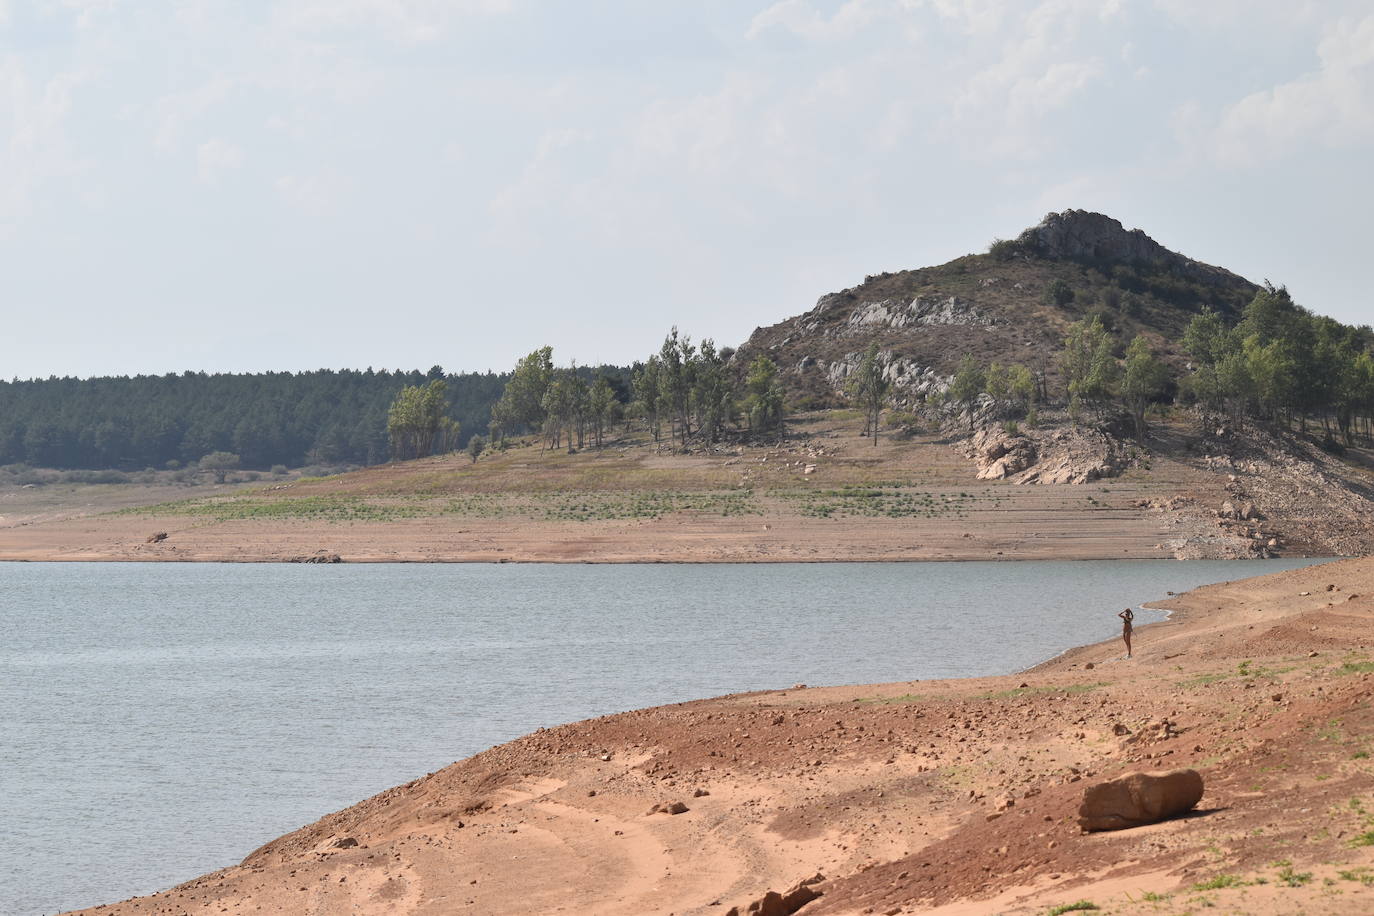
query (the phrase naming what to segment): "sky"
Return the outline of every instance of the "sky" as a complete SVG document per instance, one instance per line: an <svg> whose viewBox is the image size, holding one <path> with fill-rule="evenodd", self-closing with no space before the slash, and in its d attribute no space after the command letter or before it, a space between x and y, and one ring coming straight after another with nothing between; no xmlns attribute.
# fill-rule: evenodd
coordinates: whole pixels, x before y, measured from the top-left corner
<svg viewBox="0 0 1374 916"><path fill-rule="evenodd" d="M1357 324L1374 320L1368 277L1374 190L1374 4L1365 0L279 0L0 0L0 378L330 368L507 369L521 355L548 343L560 363L625 363L653 352L671 325L728 346L873 273L945 263L1069 207L1105 212L1173 249L1256 280L1284 283L1307 308Z"/></svg>

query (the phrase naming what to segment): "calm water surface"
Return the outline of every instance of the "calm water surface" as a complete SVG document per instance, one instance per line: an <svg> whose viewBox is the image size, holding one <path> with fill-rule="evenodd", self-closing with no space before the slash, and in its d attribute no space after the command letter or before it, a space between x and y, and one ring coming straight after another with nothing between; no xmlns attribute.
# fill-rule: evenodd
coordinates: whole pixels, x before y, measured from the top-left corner
<svg viewBox="0 0 1374 916"><path fill-rule="evenodd" d="M149 893L239 860L256 846L332 811L534 728L633 708L752 689L986 675L1021 670L1066 648L1118 633L1120 608L1203 584L1304 565L1307 561L1219 562L1072 562L770 565L426 565L0 564L0 849L0 913L28 916ZM1163 616L1144 611L1141 624Z"/></svg>

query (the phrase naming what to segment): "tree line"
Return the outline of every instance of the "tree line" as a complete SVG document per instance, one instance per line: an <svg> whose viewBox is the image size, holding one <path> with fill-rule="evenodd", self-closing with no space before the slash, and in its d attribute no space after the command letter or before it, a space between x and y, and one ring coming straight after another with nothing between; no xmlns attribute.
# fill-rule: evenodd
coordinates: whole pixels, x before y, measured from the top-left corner
<svg viewBox="0 0 1374 916"><path fill-rule="evenodd" d="M67 469L140 469L192 463L216 452L237 456L243 469L309 465L374 464L389 460L394 452L389 434L390 410L402 389L444 381L443 416L468 434L484 430L509 376L503 373L448 374L438 365L427 371L322 370L298 373L210 374L200 372L147 376L0 381L0 465L19 464Z"/></svg>
<svg viewBox="0 0 1374 916"><path fill-rule="evenodd" d="M510 434L538 433L546 449L603 447L606 433L616 422L642 420L657 443L665 437L685 447L692 441L714 444L727 429L744 429L765 434L781 432L784 409L784 391L776 365L764 355L755 359L742 374L732 361L734 348L718 348L709 337L696 344L674 326L658 350L626 371L555 366L551 347L536 349L517 363L491 413L490 436L499 444Z"/></svg>
<svg viewBox="0 0 1374 916"><path fill-rule="evenodd" d="M1096 315L1070 324L1058 357L1062 399L1075 423L1087 411L1102 417L1114 409L1128 416L1135 436L1144 439L1150 406L1172 402L1199 408L1204 418L1225 417L1236 423L1251 421L1297 427L1304 434L1319 423L1326 441L1353 445L1357 435L1374 442L1374 333L1369 326L1352 326L1313 313L1294 302L1287 289L1266 283L1233 322L1207 306L1193 317L1177 343L1189 360L1180 367L1161 359L1147 336L1139 333L1123 344ZM967 410L971 429L976 405L985 397L996 415L1036 420L1036 407L1052 396L1045 374L1019 365L982 364L965 355L942 399ZM876 437L876 409L872 392L882 384L873 380L876 349L872 349L851 382L858 401L867 407Z"/></svg>

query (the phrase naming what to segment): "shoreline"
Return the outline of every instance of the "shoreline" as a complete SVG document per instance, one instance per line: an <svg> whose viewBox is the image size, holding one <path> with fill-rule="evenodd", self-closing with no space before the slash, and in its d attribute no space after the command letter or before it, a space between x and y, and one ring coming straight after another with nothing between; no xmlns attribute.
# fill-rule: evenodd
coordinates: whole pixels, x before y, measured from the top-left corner
<svg viewBox="0 0 1374 916"><path fill-rule="evenodd" d="M864 559L844 557L827 558L729 559L498 559L418 559L368 558L330 562L289 559L182 558L150 557L78 557L58 556L38 558L0 556L0 565L10 563L98 564L106 563L261 565L594 565L617 566L644 565L701 565L722 566L850 564L854 565L952 563L1087 563L1104 562L1189 564L1198 562L1257 563L1291 560L1310 561L1312 565L1356 558L1350 557L1312 557L1304 555L1262 558L1244 557L1130 557L1094 556L1034 557L976 557L972 556ZM1138 606L1166 610L1153 607L1155 601Z"/></svg>
<svg viewBox="0 0 1374 916"><path fill-rule="evenodd" d="M1222 904L1255 913L1322 912L1334 880L1346 907L1374 904L1374 890L1336 874L1374 872L1374 849L1348 842L1365 827L1357 810L1331 806L1352 793L1374 793L1374 766L1364 763L1365 734L1374 734L1370 646L1374 560L1340 560L1223 582L1147 603L1171 616L1138 628L1135 659L1118 659L1119 637L1083 645L1018 673L988 677L756 691L630 711L537 730L321 819L250 854L245 861L157 895L99 909L102 914L151 913L168 901L193 914L239 905L278 913L527 912L716 914L713 902L742 905L818 871L827 876L801 914L1043 912L1046 906L1091 898L1119 913L1153 913L1141 893L1177 897L1176 909L1197 906L1187 889L1220 873L1237 874ZM1071 819L1084 785L1123 771L1193 765L1207 780L1204 814L1133 831L1081 835ZM1269 864L1283 858L1320 879L1293 888L1273 880ZM1344 737L1313 743L1312 730L1340 720ZM645 814L653 805L681 800L683 815ZM519 864L530 857L542 862L538 875ZM1131 851L1151 837L1147 856Z"/></svg>

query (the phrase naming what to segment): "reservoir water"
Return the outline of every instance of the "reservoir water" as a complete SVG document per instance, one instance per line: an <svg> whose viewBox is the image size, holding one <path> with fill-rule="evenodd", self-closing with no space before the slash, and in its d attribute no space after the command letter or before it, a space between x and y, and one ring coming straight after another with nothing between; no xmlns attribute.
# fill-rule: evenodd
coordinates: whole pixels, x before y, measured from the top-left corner
<svg viewBox="0 0 1374 916"><path fill-rule="evenodd" d="M750 565L416 565L0 564L0 849L0 913L29 916L146 894L240 860L258 845L339 808L536 728L633 708L747 690L997 674L1023 669L1072 646L1113 636L1119 609L1203 584L1307 565L1299 561L1111 561L1087 562ZM1164 616L1144 611L1138 625Z"/></svg>

